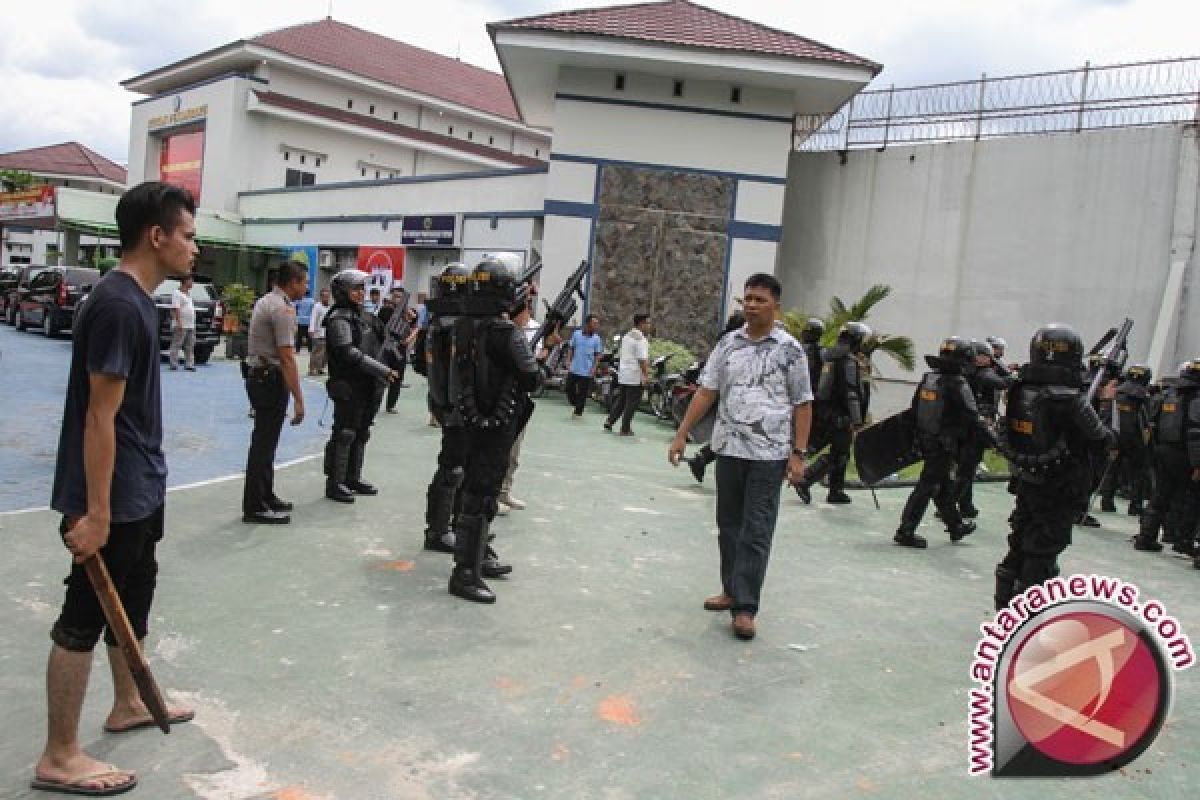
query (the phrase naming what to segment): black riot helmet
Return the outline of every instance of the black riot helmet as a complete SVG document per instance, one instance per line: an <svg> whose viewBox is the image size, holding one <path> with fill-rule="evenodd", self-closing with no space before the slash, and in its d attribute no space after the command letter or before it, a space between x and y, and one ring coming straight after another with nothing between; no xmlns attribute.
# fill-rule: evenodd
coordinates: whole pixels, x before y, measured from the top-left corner
<svg viewBox="0 0 1200 800"><path fill-rule="evenodd" d="M985 340L977 340L973 339L970 343L972 350L972 356L978 356L983 355L991 359L995 357L993 347L989 341Z"/></svg>
<svg viewBox="0 0 1200 800"><path fill-rule="evenodd" d="M951 336L944 339L940 345L938 357L947 363L962 366L966 366L972 363L976 352L975 343L958 336Z"/></svg>
<svg viewBox="0 0 1200 800"><path fill-rule="evenodd" d="M872 331L870 327L863 323L855 321L851 321L844 324L840 330L838 336L839 343L844 343L849 346L852 352L856 352L860 351L866 339L872 335Z"/></svg>
<svg viewBox="0 0 1200 800"><path fill-rule="evenodd" d="M1142 364L1134 364L1128 368L1125 374L1125 379L1142 386L1148 387L1153 379L1153 373L1149 366Z"/></svg>
<svg viewBox="0 0 1200 800"><path fill-rule="evenodd" d="M1180 380L1199 386L1200 386L1200 358L1194 358L1185 362L1180 365L1179 376Z"/></svg>
<svg viewBox="0 0 1200 800"><path fill-rule="evenodd" d="M1078 333L1067 324L1053 323L1040 328L1032 337L1030 345L1030 363L1037 365L1066 367L1077 370L1082 369L1083 343Z"/></svg>
<svg viewBox="0 0 1200 800"><path fill-rule="evenodd" d="M330 286L335 305L358 307L351 299L350 292L355 289L365 288L369 277L365 272L355 269L347 269L339 272L333 277Z"/></svg>
<svg viewBox="0 0 1200 800"><path fill-rule="evenodd" d="M431 283L430 299L446 299L466 296L467 284L471 271L461 262L453 262L446 265L442 272L432 278Z"/></svg>
<svg viewBox="0 0 1200 800"><path fill-rule="evenodd" d="M999 358L1004 356L1007 347L1007 343L1002 337L996 336L988 336L986 342L991 345L993 352L993 357Z"/></svg>
<svg viewBox="0 0 1200 800"><path fill-rule="evenodd" d="M819 342L825 331L825 327L824 323L820 318L810 317L805 323L801 333L801 338L804 343L814 344Z"/></svg>
<svg viewBox="0 0 1200 800"><path fill-rule="evenodd" d="M513 266L499 259L489 258L478 263L471 273L467 285L467 292L472 313L487 314L497 314L510 311L517 301L521 285L517 269Z"/></svg>

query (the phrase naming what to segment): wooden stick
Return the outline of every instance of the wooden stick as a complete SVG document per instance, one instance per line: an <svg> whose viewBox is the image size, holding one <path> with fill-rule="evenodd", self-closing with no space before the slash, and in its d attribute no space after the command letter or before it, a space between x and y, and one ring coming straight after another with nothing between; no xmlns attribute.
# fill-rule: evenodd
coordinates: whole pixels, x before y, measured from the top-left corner
<svg viewBox="0 0 1200 800"><path fill-rule="evenodd" d="M149 667L102 557L98 553L82 563L102 608L109 627L117 640L140 696L158 726L165 735L170 733L169 716L165 701Z"/></svg>

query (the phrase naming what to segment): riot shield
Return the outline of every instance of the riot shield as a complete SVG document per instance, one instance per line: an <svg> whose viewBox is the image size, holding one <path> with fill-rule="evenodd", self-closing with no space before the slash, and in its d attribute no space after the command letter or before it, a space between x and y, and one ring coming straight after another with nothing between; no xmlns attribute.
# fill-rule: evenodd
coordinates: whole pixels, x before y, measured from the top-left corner
<svg viewBox="0 0 1200 800"><path fill-rule="evenodd" d="M860 479L869 486L896 472L921 460L916 441L916 418L911 408L863 429L857 434L854 444L854 457Z"/></svg>

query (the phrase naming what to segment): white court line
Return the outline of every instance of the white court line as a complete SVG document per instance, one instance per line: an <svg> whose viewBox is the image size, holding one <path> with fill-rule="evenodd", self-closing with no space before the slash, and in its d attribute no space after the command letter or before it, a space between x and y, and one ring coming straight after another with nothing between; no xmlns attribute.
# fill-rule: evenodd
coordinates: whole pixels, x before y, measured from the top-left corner
<svg viewBox="0 0 1200 800"><path fill-rule="evenodd" d="M197 488L244 478L244 470L236 473L168 488L167 493ZM312 454L276 464L274 469L283 469L313 460L323 456L321 454ZM14 516L42 512L52 510L47 506L7 511L0 511L0 517Z"/></svg>

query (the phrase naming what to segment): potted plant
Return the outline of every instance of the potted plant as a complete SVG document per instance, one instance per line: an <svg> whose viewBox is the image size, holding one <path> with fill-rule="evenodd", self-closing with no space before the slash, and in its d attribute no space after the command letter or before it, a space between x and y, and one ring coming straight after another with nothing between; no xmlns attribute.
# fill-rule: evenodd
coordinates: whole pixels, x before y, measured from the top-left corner
<svg viewBox="0 0 1200 800"><path fill-rule="evenodd" d="M227 335L226 358L245 358L247 354L248 340L248 325L255 298L253 290L248 286L238 283L226 285L222 299L224 309L223 328Z"/></svg>

